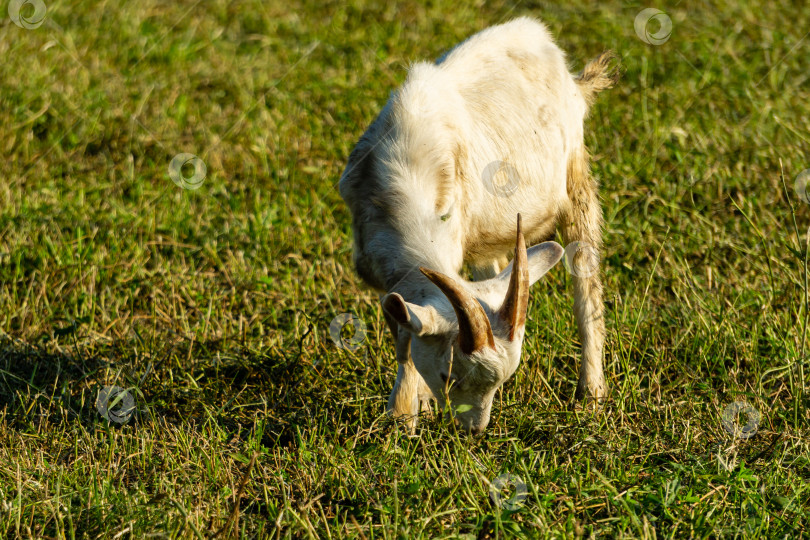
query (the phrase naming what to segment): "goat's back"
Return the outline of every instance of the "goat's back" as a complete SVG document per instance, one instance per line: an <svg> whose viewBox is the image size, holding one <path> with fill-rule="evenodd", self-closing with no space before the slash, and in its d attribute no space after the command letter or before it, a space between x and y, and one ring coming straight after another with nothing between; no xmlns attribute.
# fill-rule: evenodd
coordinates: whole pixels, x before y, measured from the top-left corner
<svg viewBox="0 0 810 540"><path fill-rule="evenodd" d="M413 65L404 84L391 98L355 148L340 184L341 194L353 211L355 234L355 261L362 276L375 286L388 279L377 277L368 280L369 274L391 274L385 262L370 260L394 236L400 244L397 251L424 252L422 259L444 259L443 267L459 269L463 261L475 263L501 257L510 252L514 241L514 216L521 212L528 241L538 240L553 231L557 215L567 200L566 177L569 157L583 146L583 120L587 110L586 100L565 64L565 57L541 22L524 17L479 32L441 57L436 63L420 62Z"/></svg>

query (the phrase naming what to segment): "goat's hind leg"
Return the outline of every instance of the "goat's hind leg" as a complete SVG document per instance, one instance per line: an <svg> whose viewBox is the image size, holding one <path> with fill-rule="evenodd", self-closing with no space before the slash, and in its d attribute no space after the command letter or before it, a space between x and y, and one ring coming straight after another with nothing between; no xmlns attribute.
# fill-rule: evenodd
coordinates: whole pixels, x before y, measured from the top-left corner
<svg viewBox="0 0 810 540"><path fill-rule="evenodd" d="M509 263L509 262L506 256L492 260L485 264L478 264L471 267L471 270L473 281L482 281L494 277L500 273Z"/></svg>
<svg viewBox="0 0 810 540"><path fill-rule="evenodd" d="M605 336L604 309L600 273L602 211L597 194L597 186L590 174L587 151L583 148L574 154L568 164L567 189L570 205L560 214L559 223L564 240L568 246L574 242L578 242L576 252L570 259L566 252L566 258L571 270L574 288L574 309L582 350L582 358L575 397L578 401L587 396L598 399L606 397L607 391L603 373L602 361ZM567 252L575 248L567 247Z"/></svg>

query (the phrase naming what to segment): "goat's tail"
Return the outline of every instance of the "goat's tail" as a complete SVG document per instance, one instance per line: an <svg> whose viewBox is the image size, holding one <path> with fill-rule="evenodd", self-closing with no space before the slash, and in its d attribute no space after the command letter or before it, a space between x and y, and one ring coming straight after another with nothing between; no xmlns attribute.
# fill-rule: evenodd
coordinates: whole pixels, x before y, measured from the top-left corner
<svg viewBox="0 0 810 540"><path fill-rule="evenodd" d="M612 87L618 80L620 76L620 63L616 61L617 57L612 51L605 51L586 65L581 73L574 77L585 99L589 106L594 102L596 95L601 91Z"/></svg>

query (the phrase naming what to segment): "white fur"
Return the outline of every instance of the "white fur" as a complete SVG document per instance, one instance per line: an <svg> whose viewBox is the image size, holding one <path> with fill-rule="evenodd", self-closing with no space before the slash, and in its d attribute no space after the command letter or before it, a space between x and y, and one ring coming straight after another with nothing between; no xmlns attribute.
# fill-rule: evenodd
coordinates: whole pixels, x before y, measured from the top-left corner
<svg viewBox="0 0 810 540"><path fill-rule="evenodd" d="M514 248L516 217L520 212L528 244L552 236L556 225L573 219L578 203L571 198L570 164L586 158L583 140L583 121L588 109L589 94L567 70L564 56L543 24L525 17L479 32L435 62L413 64L405 83L392 97L355 147L340 183L340 193L352 211L355 240L354 260L360 276L380 292L386 315L397 342L398 377L388 405L393 415L405 418L414 428L419 402L434 397L443 403L448 394L453 406L466 405L472 408L456 415L465 427L476 432L487 426L494 393L518 367L524 328L512 338L495 313L505 297L511 266L495 277ZM490 320L497 347L464 355L457 345L458 322L448 299L417 269L420 265L453 277L479 300ZM600 363L604 330L601 320L601 286L598 280L578 283L577 314L581 335L591 340L579 379L596 396L605 392ZM562 256L560 245L548 242L528 250L532 284ZM507 194L485 182L494 162L503 162L517 184ZM589 203L585 240L599 247L600 210ZM470 264L476 278L492 278L469 283L459 275L464 263ZM408 318L391 316L393 306L401 302L407 306ZM570 228L574 236L583 236L579 226ZM451 375L446 384L440 374Z"/></svg>

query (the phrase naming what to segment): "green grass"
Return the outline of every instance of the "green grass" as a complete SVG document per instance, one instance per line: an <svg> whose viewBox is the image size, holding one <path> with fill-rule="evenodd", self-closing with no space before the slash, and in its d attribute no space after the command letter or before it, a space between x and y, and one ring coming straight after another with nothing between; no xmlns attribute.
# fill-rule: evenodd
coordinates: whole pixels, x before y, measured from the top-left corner
<svg viewBox="0 0 810 540"><path fill-rule="evenodd" d="M634 34L634 17L646 4L574 1L564 7L538 2L392 4L385 2L87 2L48 0L46 21L38 29L22 30L8 19L8 1L0 2L0 435L0 537L73 538L471 538L544 537L748 538L809 536L810 467L806 263L810 209L793 190L793 178L810 166L809 11L803 2L687 2L663 6L674 26L668 42L649 46ZM524 13L545 19L575 70L608 47L621 55L624 72L620 85L601 96L586 125L606 218L604 260L608 334L605 363L611 397L601 412L571 407L579 353L569 276L560 264L534 288L522 365L498 395L486 436L473 440L434 420L423 420L417 438L408 437L383 414L397 366L376 296L363 287L352 270L350 219L335 186L352 146L416 59L433 58L479 29ZM198 155L208 174L198 190L182 190L169 179L168 162L182 151ZM330 320L351 311L367 326L361 349L353 353L336 348L329 336ZM744 400L762 415L755 436L735 439L720 424L723 409ZM137 410L122 424L105 420L95 403L105 385L129 389ZM511 510L489 497L489 483L509 472L525 483L527 498Z"/></svg>

